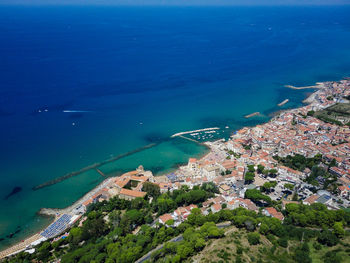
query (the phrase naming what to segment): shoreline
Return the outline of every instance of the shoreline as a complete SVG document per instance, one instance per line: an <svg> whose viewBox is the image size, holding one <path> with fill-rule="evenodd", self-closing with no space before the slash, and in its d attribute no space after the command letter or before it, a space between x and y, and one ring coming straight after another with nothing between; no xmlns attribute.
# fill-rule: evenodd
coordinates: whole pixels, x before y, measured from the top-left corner
<svg viewBox="0 0 350 263"><path fill-rule="evenodd" d="M63 208L42 208L36 212L36 215L48 218L52 218L52 220L49 224L42 228L36 233L24 237L22 241L15 242L14 244L0 251L0 260L6 257L16 254L25 250L33 243L43 238L40 234L51 225L55 223L62 215L67 214L71 214L76 208L80 206L86 201L109 184L116 178L121 175L114 175L112 176L106 175L106 178L95 186L95 187L88 191L81 197L68 206ZM160 177L178 171L180 167L186 164L185 162L183 163L179 163L169 171L162 172L158 173L155 177ZM204 158L211 153L211 148L204 142L194 142L205 147L205 152L198 154L199 159ZM177 137L183 139L182 136L174 136ZM80 217L75 220L78 220L81 216ZM67 229L71 228L69 226Z"/></svg>
<svg viewBox="0 0 350 263"><path fill-rule="evenodd" d="M37 212L41 216L47 216L54 217L54 219L49 225L49 226L55 222L64 214L71 214L73 210L82 205L86 201L117 177L115 176L109 177L104 180L95 187L89 191L71 205L67 207L61 209L55 208L42 208ZM27 237L23 242L19 242L10 247L9 247L2 251L0 251L0 259L4 258L11 255L18 253L26 249L27 246L33 243L32 239L36 239L34 242L39 240L42 236L38 235L47 228L44 228L34 235ZM323 82L318 84L317 82L318 90L314 92L302 101L302 103L307 104L312 104L316 99L318 92L323 89L328 82ZM269 119L266 123L270 122L277 116L281 113L294 110L305 106L295 108L289 109L282 109L275 112L274 116ZM209 151L199 158L200 160L204 158L212 152L211 147L204 142L199 144L203 144ZM250 118L256 116L261 115L260 112L256 112L243 116L246 118ZM190 131L188 132L182 132L174 134L172 137L183 137L179 135L190 133L194 131ZM308 87L295 88L299 90L308 89L316 86L306 86ZM179 164L176 169L175 167L173 172L177 172L183 164ZM28 242L32 241L28 245L23 247L22 243L26 243L26 241ZM168 172L159 174L159 176L164 176L170 173ZM216 127L212 128L201 129L201 130L214 129L220 129ZM9 252L17 248L17 250L11 253L7 253ZM87 167L95 166L97 163L94 164ZM289 86L288 88L292 88L289 85L285 85L285 87ZM116 158L107 159L107 161ZM215 141L221 140L220 138ZM75 220L78 220L81 216L80 217Z"/></svg>

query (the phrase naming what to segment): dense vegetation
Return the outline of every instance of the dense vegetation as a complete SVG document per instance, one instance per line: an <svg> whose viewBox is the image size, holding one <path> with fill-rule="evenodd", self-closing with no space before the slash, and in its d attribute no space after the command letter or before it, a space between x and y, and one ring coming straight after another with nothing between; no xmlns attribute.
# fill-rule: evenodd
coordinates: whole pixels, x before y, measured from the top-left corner
<svg viewBox="0 0 350 263"><path fill-rule="evenodd" d="M193 258L198 262L257 262L261 263L280 262L287 262L308 263L315 262L336 263L347 262L350 255L350 233L345 231L343 227L349 227L350 223L350 213L343 210L327 210L326 206L319 204L314 204L310 206L298 204L288 204L286 208L283 212L286 218L283 223L275 218L265 217L258 214L251 214L239 213L234 215L230 218L237 229L233 232L229 230L225 237L212 242L210 247L206 248Z"/></svg>
<svg viewBox="0 0 350 263"><path fill-rule="evenodd" d="M273 158L283 165L288 167L299 171L303 171L307 168L311 169L316 165L320 163L322 159L322 155L318 154L313 157L309 158L299 154L297 154L293 156L289 155L285 157L274 156Z"/></svg>
<svg viewBox="0 0 350 263"><path fill-rule="evenodd" d="M61 257L63 262L133 262L158 245L185 231L185 228L181 227L175 228L160 226L153 228L151 226L157 216L175 210L178 206L193 204L198 204L213 196L218 190L216 186L212 183L204 184L200 187L195 187L191 190L184 186L181 190L175 190L171 193L160 194L159 187L155 185L145 184L144 189L149 191L146 199L150 196L154 198L150 204L147 200L140 198L131 201L127 201L116 197L108 201L92 204L89 208L86 214L86 219L81 226L76 225L71 228L68 238L59 240L54 242L46 241L38 246L36 252L32 255L25 253L21 253L7 261L10 262L28 262L32 259L36 259L43 262L49 262Z"/></svg>
<svg viewBox="0 0 350 263"><path fill-rule="evenodd" d="M329 247L318 242L316 237L309 236L308 238L300 239L297 237L292 237L288 239L284 238L279 238L271 234L265 235L255 232L250 232L244 229L236 229L232 227L227 230L225 237L215 240L201 252L194 256L192 260L196 262L213 263L224 263L229 262L240 263L245 262L268 263L324 263L336 263L347 262L350 254L350 236L345 237L340 243L335 246Z"/></svg>
<svg viewBox="0 0 350 263"><path fill-rule="evenodd" d="M319 119L327 123L336 124L334 125L343 126L343 124L348 124L338 120L336 118L347 119L350 117L350 105L347 103L337 103L325 109L315 112L313 112L312 116L314 116Z"/></svg>
<svg viewBox="0 0 350 263"><path fill-rule="evenodd" d="M227 221L236 227L247 232L247 241L252 247L263 245L261 240L268 240L276 247L287 248L292 241L313 241L316 247L333 247L343 243L346 236L346 230L350 225L350 211L341 210L333 211L318 203L309 206L298 204L288 204L283 212L285 216L284 224L276 218L267 217L253 211L240 208L233 210L222 210L216 214L210 213L204 217L199 208L193 208L186 221L175 228L154 222L155 217L160 213L172 211L179 206L194 203L200 205L218 189L211 183L190 190L186 188L169 193L161 194L150 203L146 200L140 198L130 201L114 198L107 202L103 202L92 205L87 213L86 219L81 226L77 225L71 228L69 237L54 242L46 241L38 246L35 253L31 255L23 252L5 261L8 262L31 262L34 258L38 262L51 262L60 258L62 263L77 262L81 263L90 262L133 262L149 252L160 244L164 244L162 248L153 252L149 258L148 262L179 262L184 261L198 253L214 240L224 236L223 230L218 228L216 224ZM288 262L310 262L309 249L303 244L291 248L292 253L284 257L292 259ZM270 201L259 190L249 190L245 193L252 199L265 202ZM324 258L342 257L337 251L330 255ZM244 262L238 251L236 262ZM158 196L157 191L150 187L153 196ZM170 241L177 236L177 242ZM275 252L269 252L273 257Z"/></svg>

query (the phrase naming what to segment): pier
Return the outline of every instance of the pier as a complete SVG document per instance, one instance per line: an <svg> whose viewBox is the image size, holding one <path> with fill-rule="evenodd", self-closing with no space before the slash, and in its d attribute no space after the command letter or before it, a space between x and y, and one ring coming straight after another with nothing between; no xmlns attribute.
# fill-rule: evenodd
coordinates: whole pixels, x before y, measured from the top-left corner
<svg viewBox="0 0 350 263"><path fill-rule="evenodd" d="M34 190L38 190L42 188L50 186L58 183L70 178L78 175L84 172L95 169L98 172L103 176L105 176L102 172L102 171L96 169L106 164L116 161L120 159L134 154L145 150L153 147L159 144L160 143L152 143L129 152L124 153L111 158L101 162L93 164L89 166L85 167L80 170L72 172L57 178L50 180L39 185L33 187L32 189Z"/></svg>
<svg viewBox="0 0 350 263"><path fill-rule="evenodd" d="M96 170L101 176L106 177L106 175L99 169L98 168L104 165L118 160L123 158L148 149L154 147L164 141L160 141L162 142L152 143L144 146L134 150L116 156L98 163L93 164L83 168L77 171L75 171L48 181L33 187L32 189L35 191L49 186L54 185L72 177L76 176L82 173L92 170ZM183 135L198 132L217 130L221 128L215 127L211 128L208 128L191 131L180 132L175 134L171 136L171 138L178 137L194 142L199 143L199 142L193 139L182 136Z"/></svg>
<svg viewBox="0 0 350 263"><path fill-rule="evenodd" d="M102 171L97 168L96 169L96 170L101 176L106 177L106 176Z"/></svg>
<svg viewBox="0 0 350 263"><path fill-rule="evenodd" d="M197 143L199 143L197 140L183 136L184 135L179 135L178 137L191 141Z"/></svg>
<svg viewBox="0 0 350 263"><path fill-rule="evenodd" d="M245 118L249 118L260 115L260 112L255 112L244 116Z"/></svg>
<svg viewBox="0 0 350 263"><path fill-rule="evenodd" d="M196 130L190 131L180 132L172 135L171 138L177 137L183 135L193 133L206 131L217 130L221 128L215 127L212 128L207 128Z"/></svg>
<svg viewBox="0 0 350 263"><path fill-rule="evenodd" d="M308 86L301 87L297 87L292 85L285 85L284 87L297 90L308 89L313 89L322 88L320 87L324 84L322 83L317 83L316 85Z"/></svg>
<svg viewBox="0 0 350 263"><path fill-rule="evenodd" d="M285 100L278 104L276 104L280 107L284 105L289 102L289 99L285 99Z"/></svg>

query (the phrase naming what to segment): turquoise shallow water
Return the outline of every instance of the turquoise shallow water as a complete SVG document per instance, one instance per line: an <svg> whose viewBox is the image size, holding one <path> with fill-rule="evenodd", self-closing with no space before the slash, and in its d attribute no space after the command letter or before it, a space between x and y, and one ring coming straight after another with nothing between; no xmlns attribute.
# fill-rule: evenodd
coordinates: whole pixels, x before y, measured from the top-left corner
<svg viewBox="0 0 350 263"><path fill-rule="evenodd" d="M204 147L179 139L169 140L170 136L177 132L208 127L229 127L222 136L227 136L240 127L267 121L272 113L280 109L275 105L287 98L291 100L283 108L298 107L308 91L297 91L284 88L284 84L309 85L318 81L337 80L350 75L350 30L349 7L317 7L299 8L285 7L245 8L241 7L219 8L179 8L62 7L0 7L0 119L2 128L0 132L0 193L0 239L0 247L6 246L39 229L49 221L35 215L41 207L66 207L103 180L97 172L90 171L50 187L33 192L32 187L86 166L153 143L158 145L104 166L100 169L112 175L136 168L140 163L157 174L169 171L192 156L200 156L206 152ZM260 110L262 117L246 119L242 116ZM4 200L5 196L17 186L24 190ZM87 111L64 114L63 110ZM17 232L11 239L7 235Z"/></svg>

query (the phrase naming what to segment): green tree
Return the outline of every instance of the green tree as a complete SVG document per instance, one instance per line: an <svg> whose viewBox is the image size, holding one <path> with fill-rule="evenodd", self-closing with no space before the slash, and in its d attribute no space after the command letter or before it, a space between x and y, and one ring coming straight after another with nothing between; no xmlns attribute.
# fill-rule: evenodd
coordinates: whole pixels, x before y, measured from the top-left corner
<svg viewBox="0 0 350 263"><path fill-rule="evenodd" d="M182 244L177 247L177 255L179 255L181 259L185 259L194 253L194 250L191 245L186 242Z"/></svg>
<svg viewBox="0 0 350 263"><path fill-rule="evenodd" d="M288 246L288 239L285 237L281 237L283 238L278 239L278 244L282 247L287 248Z"/></svg>
<svg viewBox="0 0 350 263"><path fill-rule="evenodd" d="M50 256L51 245L50 242L47 241L43 243L42 244L38 249L37 257L40 261L41 260L45 262L48 262L48 260Z"/></svg>
<svg viewBox="0 0 350 263"><path fill-rule="evenodd" d="M254 165L247 165L248 171L252 173L256 172L255 171Z"/></svg>
<svg viewBox="0 0 350 263"><path fill-rule="evenodd" d="M284 187L292 191L294 189L294 185L289 183L287 183L283 185L285 186Z"/></svg>
<svg viewBox="0 0 350 263"><path fill-rule="evenodd" d="M250 245L256 245L260 243L260 237L259 233L255 232L251 232L253 233L248 233L247 238Z"/></svg>
<svg viewBox="0 0 350 263"><path fill-rule="evenodd" d="M205 216L201 214L201 210L198 208L194 208L191 210L191 214L188 216L187 221L189 224L194 225L200 226L204 224L206 220Z"/></svg>
<svg viewBox="0 0 350 263"><path fill-rule="evenodd" d="M77 244L82 240L83 232L81 228L79 227L73 227L72 229L71 227L70 233L68 238L69 242L74 243L72 244Z"/></svg>
<svg viewBox="0 0 350 263"><path fill-rule="evenodd" d="M252 183L254 181L255 175L253 172L247 172L245 175L244 180L245 178L245 183L248 184Z"/></svg>
<svg viewBox="0 0 350 263"><path fill-rule="evenodd" d="M212 182L207 182L209 183L203 183L201 187L201 189L207 192L215 193L219 193L219 190L216 184Z"/></svg>
<svg viewBox="0 0 350 263"><path fill-rule="evenodd" d="M345 234L345 230L344 230L342 222L335 222L333 226L334 231L335 235L337 235L339 237L343 237Z"/></svg>
<svg viewBox="0 0 350 263"><path fill-rule="evenodd" d="M272 188L274 188L277 184L277 182L275 181L271 181L269 182L265 182L261 187L261 191L269 193L270 191L271 193Z"/></svg>
<svg viewBox="0 0 350 263"><path fill-rule="evenodd" d="M245 193L245 198L249 199L256 203L257 202L265 202L269 204L271 203L271 199L270 197L263 194L258 190L256 189L247 189Z"/></svg>
<svg viewBox="0 0 350 263"><path fill-rule="evenodd" d="M324 245L330 246L334 246L338 243L338 239L337 236L330 231L329 230L325 230L323 231L322 231L317 240L318 240L318 242Z"/></svg>
<svg viewBox="0 0 350 263"><path fill-rule="evenodd" d="M263 165L259 164L257 167L257 172L261 174L261 172L262 174L265 168Z"/></svg>
<svg viewBox="0 0 350 263"><path fill-rule="evenodd" d="M309 248L307 243L305 242L299 247L295 250L294 258L296 262L301 263L312 263L312 259L310 257L309 252Z"/></svg>
<svg viewBox="0 0 350 263"><path fill-rule="evenodd" d="M275 169L270 169L269 172L270 175L276 175L278 171Z"/></svg>
<svg viewBox="0 0 350 263"><path fill-rule="evenodd" d="M160 196L160 189L159 185L149 182L145 182L143 185L142 189L145 193L146 191L148 195L153 197L156 198L159 196Z"/></svg>
<svg viewBox="0 0 350 263"><path fill-rule="evenodd" d="M315 112L316 111L311 110L307 112L307 116L314 116Z"/></svg>
<svg viewBox="0 0 350 263"><path fill-rule="evenodd" d="M259 232L260 233L262 234L265 235L269 232L270 228L269 227L266 223L263 223L260 225Z"/></svg>

